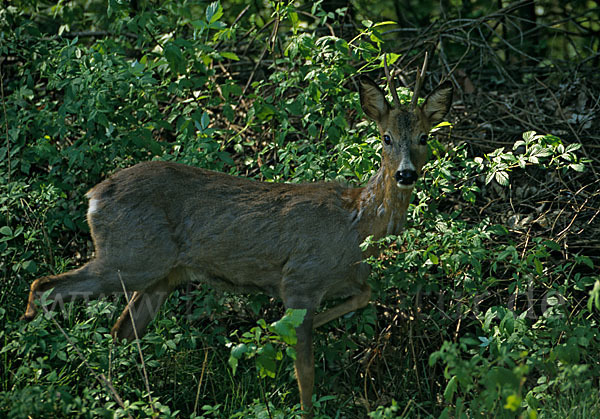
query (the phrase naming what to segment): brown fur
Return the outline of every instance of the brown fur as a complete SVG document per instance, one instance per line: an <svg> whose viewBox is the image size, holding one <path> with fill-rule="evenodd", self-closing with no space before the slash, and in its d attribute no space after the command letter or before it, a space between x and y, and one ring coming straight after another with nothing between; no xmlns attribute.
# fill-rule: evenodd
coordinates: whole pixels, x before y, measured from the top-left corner
<svg viewBox="0 0 600 419"><path fill-rule="evenodd" d="M410 167L419 175L427 155L427 147L418 143L419 136L441 120L448 110L452 92L451 85L442 86L422 107L414 109L392 109L380 88L368 79L361 79L361 103L365 112L377 122L381 135L389 135L392 143L383 145L381 168L363 188L345 188L335 183L295 184L264 183L169 162L146 162L118 172L89 191L90 205L88 219L95 248L95 257L81 268L58 275L38 279L32 283L25 319L36 315L36 300L45 290L53 289L50 298L74 297L84 294L93 297L122 291L122 281L128 291L136 292L112 329L114 337L132 339L142 334L169 293L180 284L190 280L200 280L217 287L244 292L261 292L281 298L287 308L308 309L304 322L297 330L298 339L296 368L302 406L307 416L311 416L314 373L312 329L367 304L371 295L367 280L369 270L359 246L369 234L377 238L400 232L404 221L413 185L398 185L396 178L399 168ZM322 313L314 314L325 298L347 298L346 302Z"/></svg>

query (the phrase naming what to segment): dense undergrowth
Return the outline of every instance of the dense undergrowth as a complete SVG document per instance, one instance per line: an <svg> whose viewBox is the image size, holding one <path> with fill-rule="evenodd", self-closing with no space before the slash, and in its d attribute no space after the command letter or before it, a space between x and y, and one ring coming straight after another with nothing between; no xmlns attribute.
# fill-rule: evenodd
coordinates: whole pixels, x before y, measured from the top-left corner
<svg viewBox="0 0 600 419"><path fill-rule="evenodd" d="M599 204L595 128L593 94L599 83L584 67L598 54L596 46L581 47L579 72L590 78L577 95L565 88L565 97L577 97L577 112L570 116L578 128L535 133L529 119L513 119L515 132L494 132L492 119L477 120L497 98L514 106L494 108L503 124L523 103L511 96L515 87L493 73L507 56L488 60L490 50L503 48L490 24L513 17L510 7L487 15L485 3L460 3L472 15L461 21L460 31L490 31L495 42L467 45L454 41L460 30L448 23L453 16L438 16L437 24L421 31L429 41L411 49L393 47L394 34L356 1L351 28L347 24L349 10L325 11L321 5L272 2L245 10L242 3L163 2L159 5L110 1L107 9L102 2L56 4L24 1L0 10L2 90L0 165L0 249L3 292L0 296L0 412L11 417L290 417L300 412L292 362L286 343L293 342L294 313L272 326L283 314L280 302L265 297L224 294L194 285L179 290L169 299L139 345L114 343L108 332L124 304L123 296L68 306L28 323L20 321L30 283L37 277L67 270L85 262L93 251L85 218L85 191L114 171L148 159L171 160L266 181L288 182L337 181L353 185L363 184L379 165L380 141L374 127L361 113L354 79L359 72L381 77L383 50L391 65L412 76L425 45L435 53L426 89L434 87L451 66L480 71L481 96L468 96L469 85L461 75L459 94L448 122L432 135L431 159L417 188L403 234L365 245L383 247L381 256L372 260L373 302L365 309L324 326L316 335L316 411L318 417L591 417L600 416L598 311L600 307L598 223ZM550 54L518 73L525 87L537 82L560 88L574 73L552 72L561 65ZM432 48L429 42L433 28L439 28ZM410 98L409 89L400 90L402 100Z"/></svg>

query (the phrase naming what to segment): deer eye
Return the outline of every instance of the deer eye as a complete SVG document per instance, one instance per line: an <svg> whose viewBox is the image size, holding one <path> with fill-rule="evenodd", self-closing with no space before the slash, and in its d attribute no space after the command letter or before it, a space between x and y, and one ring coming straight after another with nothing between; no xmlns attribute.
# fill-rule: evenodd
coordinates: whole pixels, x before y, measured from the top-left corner
<svg viewBox="0 0 600 419"><path fill-rule="evenodd" d="M419 138L419 144L422 145L426 145L428 140L428 134L421 134L421 136Z"/></svg>
<svg viewBox="0 0 600 419"><path fill-rule="evenodd" d="M390 145L391 143L391 137L387 134L383 136L384 143L387 145Z"/></svg>

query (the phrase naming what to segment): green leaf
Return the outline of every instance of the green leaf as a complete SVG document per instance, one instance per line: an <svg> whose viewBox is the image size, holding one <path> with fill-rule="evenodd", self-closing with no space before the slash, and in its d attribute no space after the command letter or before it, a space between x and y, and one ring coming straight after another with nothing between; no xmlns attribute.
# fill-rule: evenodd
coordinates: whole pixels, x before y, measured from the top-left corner
<svg viewBox="0 0 600 419"><path fill-rule="evenodd" d="M181 49L171 41L165 47L164 51L164 55L168 63L171 70L172 71L177 74L181 74L185 72L186 68L186 62L183 56Z"/></svg>
<svg viewBox="0 0 600 419"><path fill-rule="evenodd" d="M594 267L594 264L591 258L587 256L583 255L579 255L581 256L576 256L575 259L577 262L578 263L582 263L589 267L591 269L595 268Z"/></svg>
<svg viewBox="0 0 600 419"><path fill-rule="evenodd" d="M439 262L439 258L433 253L428 253L428 258L433 264L437 265Z"/></svg>
<svg viewBox="0 0 600 419"><path fill-rule="evenodd" d="M223 16L223 9L219 1L217 1L212 3L207 7L205 15L206 17L207 22L210 24L215 22Z"/></svg>
<svg viewBox="0 0 600 419"><path fill-rule="evenodd" d="M270 330L279 335L284 342L289 345L293 345L297 343L296 328L302 323L306 313L306 309L296 310L289 309L281 319L271 325Z"/></svg>
<svg viewBox="0 0 600 419"><path fill-rule="evenodd" d="M256 359L256 363L262 376L267 376L274 378L275 376L276 365L275 361L277 356L277 352L272 344L269 343L264 346L258 350L258 355Z"/></svg>
<svg viewBox="0 0 600 419"><path fill-rule="evenodd" d="M507 172L505 171L499 171L494 174L494 175L496 182L502 186L508 186L509 182L509 176Z"/></svg>
<svg viewBox="0 0 600 419"><path fill-rule="evenodd" d="M23 267L27 272L31 273L35 273L37 270L37 266L35 262L31 260L30 260L23 262Z"/></svg>
<svg viewBox="0 0 600 419"><path fill-rule="evenodd" d="M453 396L457 389L458 383L458 381L457 376L453 376L449 381L444 391L444 399L448 402L452 401Z"/></svg>
<svg viewBox="0 0 600 419"><path fill-rule="evenodd" d="M289 319L293 326L296 327L300 326L304 320L307 310L305 309L288 309L285 316Z"/></svg>
<svg viewBox="0 0 600 419"><path fill-rule="evenodd" d="M236 61L239 61L239 58L235 53L231 52L221 52L220 55L224 58Z"/></svg>
<svg viewBox="0 0 600 419"><path fill-rule="evenodd" d="M438 129L442 127L450 126L451 128L452 124L450 122L446 121L442 121L433 128L434 130Z"/></svg>
<svg viewBox="0 0 600 419"><path fill-rule="evenodd" d="M484 318L484 322L483 329L486 331L488 331L493 320L497 319L497 311L491 308L486 311Z"/></svg>
<svg viewBox="0 0 600 419"><path fill-rule="evenodd" d="M298 15L295 11L290 11L289 13L288 11L288 16L292 25L293 33L295 34L297 33L298 25L299 20Z"/></svg>
<svg viewBox="0 0 600 419"><path fill-rule="evenodd" d="M533 141L536 136L536 132L534 131L527 131L529 132L524 132L522 135L522 137L526 144L528 144Z"/></svg>
<svg viewBox="0 0 600 419"><path fill-rule="evenodd" d="M2 234L6 236L12 236L12 229L8 226L4 226L0 228L0 234Z"/></svg>
<svg viewBox="0 0 600 419"><path fill-rule="evenodd" d="M492 383L503 387L507 387L518 388L519 384L519 379L512 370L502 367L492 367L490 371L487 373L486 378Z"/></svg>
<svg viewBox="0 0 600 419"><path fill-rule="evenodd" d="M288 357L289 357L293 360L296 360L296 351L294 347L290 346L289 345L286 349L286 353Z"/></svg>
<svg viewBox="0 0 600 419"><path fill-rule="evenodd" d="M543 271L542 263L540 262L538 258L535 258L534 261L535 268L537 273L540 275L542 275Z"/></svg>
<svg viewBox="0 0 600 419"><path fill-rule="evenodd" d="M515 412L519 409L520 405L521 405L522 399L519 395L515 394L512 394L507 397L506 403L504 406L504 408L512 411Z"/></svg>
<svg viewBox="0 0 600 419"><path fill-rule="evenodd" d="M373 27L377 27L387 25L395 25L398 23L394 21L382 21L384 22L379 22L373 25ZM399 55L397 54L389 54L392 55Z"/></svg>
<svg viewBox="0 0 600 419"><path fill-rule="evenodd" d="M515 322L514 316L513 312L509 311L507 311L504 317L501 321L499 326L501 330L505 331L508 335L510 335L514 332Z"/></svg>
<svg viewBox="0 0 600 419"><path fill-rule="evenodd" d="M585 165L582 163L574 163L569 165L570 168L578 172L583 172L585 169Z"/></svg>
<svg viewBox="0 0 600 419"><path fill-rule="evenodd" d="M561 248L560 244L552 240L543 240L543 245L549 248L554 251L558 251L557 252L561 250Z"/></svg>
<svg viewBox="0 0 600 419"><path fill-rule="evenodd" d="M225 151L218 151L217 154L220 160L221 160L227 164L234 166L235 164L235 162L231 156L231 155L229 152Z"/></svg>
<svg viewBox="0 0 600 419"><path fill-rule="evenodd" d="M248 347L245 343L241 343L232 348L230 352L230 356L228 362L232 370L232 373L234 376L238 365L238 361L248 352Z"/></svg>
<svg viewBox="0 0 600 419"><path fill-rule="evenodd" d="M205 111L204 111L201 117L200 123L202 130L206 130L208 127L210 122L210 118L209 114Z"/></svg>
<svg viewBox="0 0 600 419"><path fill-rule="evenodd" d="M592 311L593 306L595 306L597 310L600 310L600 280L596 280L593 288L589 293L590 297L588 301L587 307L590 312Z"/></svg>

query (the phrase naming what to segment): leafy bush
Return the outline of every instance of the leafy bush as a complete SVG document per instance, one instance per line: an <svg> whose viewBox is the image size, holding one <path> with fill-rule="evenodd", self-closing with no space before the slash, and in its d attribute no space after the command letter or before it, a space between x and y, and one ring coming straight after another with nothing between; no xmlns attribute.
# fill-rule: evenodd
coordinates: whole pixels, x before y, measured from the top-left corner
<svg viewBox="0 0 600 419"><path fill-rule="evenodd" d="M428 41L415 36L411 48L394 44L389 22L373 23L371 12L384 4L329 11L327 1L306 6L272 1L244 10L245 2L201 3L170 0L158 3L108 1L52 3L17 1L0 11L2 90L0 165L0 271L5 289L0 298L0 363L0 411L11 417L290 417L299 413L292 365L295 315L270 326L281 314L280 306L264 297L245 298L198 289L179 290L167 303L138 346L115 344L107 332L123 304L122 299L66 306L64 312L40 316L27 325L19 321L29 284L37 277L68 270L91 256L92 249L85 221L85 190L120 168L151 159L171 160L267 181L336 181L362 185L377 167L381 145L375 127L362 116L353 79L358 72L381 73L384 49L391 64L409 65ZM399 237L386 237L383 255L370 261L374 268L371 282L377 303L323 327L316 337L317 386L315 406L318 417L388 417L440 416L469 417L484 416L515 417L598 416L598 315L600 295L597 254L568 250L567 233L579 216L594 225L594 191L584 196L582 205L568 187L589 176L594 160L581 144L564 141L556 135L540 135L529 131L502 148L478 149L474 141L446 144L464 120L474 116L466 111L438 129L431 141L432 156L409 208L407 228ZM482 2L474 2L447 13L466 17L455 27L441 17L421 32L441 38L440 61L462 71L459 63L483 62L467 69L488 78L490 47L480 54L467 55L477 42L444 44L466 31L491 30ZM524 191L534 188L556 189L555 200L528 202ZM561 225L566 202L577 202L574 216ZM510 202L512 213L488 210L496 201ZM495 72L481 89L505 85ZM541 63L522 79L537 79L547 64ZM592 180L577 191L596 189ZM519 199L528 212L513 209ZM577 109L573 122L588 115ZM348 35L346 19L352 19L353 30ZM489 44L501 43L496 33ZM256 364L241 360L253 356Z"/></svg>

